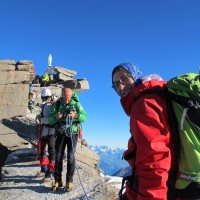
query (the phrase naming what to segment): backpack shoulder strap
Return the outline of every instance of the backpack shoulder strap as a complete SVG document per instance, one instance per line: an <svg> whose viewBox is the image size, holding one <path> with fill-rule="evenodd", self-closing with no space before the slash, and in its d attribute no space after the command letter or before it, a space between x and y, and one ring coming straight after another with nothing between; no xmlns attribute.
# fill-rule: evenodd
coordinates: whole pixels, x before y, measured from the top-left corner
<svg viewBox="0 0 200 200"><path fill-rule="evenodd" d="M61 103L59 99L55 102L55 107L57 113L58 111L60 106L60 102Z"/></svg>
<svg viewBox="0 0 200 200"><path fill-rule="evenodd" d="M40 116L43 117L44 117L43 111L44 113L44 108L45 104L42 104Z"/></svg>

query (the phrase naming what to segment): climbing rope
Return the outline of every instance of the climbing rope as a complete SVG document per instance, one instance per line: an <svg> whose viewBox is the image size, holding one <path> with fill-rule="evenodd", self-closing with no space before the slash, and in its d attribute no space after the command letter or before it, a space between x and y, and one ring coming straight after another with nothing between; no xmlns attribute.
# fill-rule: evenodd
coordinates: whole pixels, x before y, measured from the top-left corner
<svg viewBox="0 0 200 200"><path fill-rule="evenodd" d="M65 135L68 137L70 137L72 145L73 153L75 160L75 168L76 168L79 180L80 183L85 196L84 200L85 199L87 200L91 200L93 199L89 198L86 192L82 182L78 167L76 163L75 152L74 143L73 145L72 133L73 135L72 130L72 121L70 116L68 114L66 117L66 124ZM69 132L66 131L69 130Z"/></svg>

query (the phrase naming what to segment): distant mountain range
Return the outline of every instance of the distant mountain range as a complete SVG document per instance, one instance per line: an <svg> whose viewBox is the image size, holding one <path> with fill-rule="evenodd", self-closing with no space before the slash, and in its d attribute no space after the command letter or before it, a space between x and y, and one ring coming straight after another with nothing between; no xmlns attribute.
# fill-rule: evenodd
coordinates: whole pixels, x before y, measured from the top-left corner
<svg viewBox="0 0 200 200"><path fill-rule="evenodd" d="M122 177L122 178L128 176L132 175L131 174L131 171L130 166L129 166L122 168L118 171L111 175L113 176Z"/></svg>
<svg viewBox="0 0 200 200"><path fill-rule="evenodd" d="M117 172L121 171L120 170L125 168L129 166L128 165L127 161L123 160L122 157L125 150L126 149L120 148L116 148L105 146L96 146L90 145L89 148L94 151L94 152L100 156L99 164L99 168L104 172L104 175L109 175L111 176ZM122 171L121 173L123 173Z"/></svg>

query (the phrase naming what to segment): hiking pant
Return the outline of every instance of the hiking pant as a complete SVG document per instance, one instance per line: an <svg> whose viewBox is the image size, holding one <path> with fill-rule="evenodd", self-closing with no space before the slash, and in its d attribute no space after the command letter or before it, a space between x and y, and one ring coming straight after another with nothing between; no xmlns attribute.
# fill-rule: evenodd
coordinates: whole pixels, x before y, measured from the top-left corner
<svg viewBox="0 0 200 200"><path fill-rule="evenodd" d="M56 159L55 170L54 175L55 181L62 181L63 160L66 144L67 146L67 168L66 179L66 183L69 182L73 182L73 177L75 169L75 152L78 139L78 134L73 134L69 136L65 136L64 134L59 134L61 135L57 135L55 147L56 151Z"/></svg>
<svg viewBox="0 0 200 200"><path fill-rule="evenodd" d="M50 135L41 138L41 152L40 157L41 171L43 172L47 172L47 170L52 171L54 171L55 167L55 159L56 155L55 146L55 142L56 140L55 135ZM48 153L48 157L46 154L46 146L47 144Z"/></svg>

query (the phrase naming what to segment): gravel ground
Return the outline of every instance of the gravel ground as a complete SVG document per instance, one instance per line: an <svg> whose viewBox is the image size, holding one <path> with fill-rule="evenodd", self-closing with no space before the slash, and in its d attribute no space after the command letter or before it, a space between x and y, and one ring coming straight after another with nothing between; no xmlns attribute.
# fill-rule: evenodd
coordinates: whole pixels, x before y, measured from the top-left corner
<svg viewBox="0 0 200 200"><path fill-rule="evenodd" d="M77 157L77 165L74 177L74 186L73 190L67 193L61 188L55 193L51 193L51 182L45 183L42 182L42 178L37 178L36 175L40 168L40 167L36 161L34 154L27 157L19 157L16 155L22 155L21 152L17 154L17 152L22 151L26 148L27 150L27 145L24 140L21 141L20 137L13 133L12 135L8 134L3 134L2 138L4 143L2 146L1 150L5 150L0 153L4 156L0 161L0 169L2 165L2 179L0 183L0 200L59 200L63 199L70 200L117 200L118 194L119 189L111 185L115 184L113 182L109 183L109 180L106 180L107 178L101 176L98 170L91 166L96 162L91 160L91 156L89 151L84 151L85 148L82 148L81 151L76 153ZM12 125L16 125L19 130L20 127L20 133L27 134L30 136L30 132L34 132L30 122L35 117L35 113L31 113L33 114L29 114L30 119L23 119L12 121L9 123ZM65 186L65 182L64 178L66 173L66 161L64 162L63 177L63 183ZM7 156L6 164L3 163ZM14 152L11 154L10 148ZM92 158L96 160L96 157ZM25 153L23 151L23 156ZM10 155L7 157L8 153Z"/></svg>
<svg viewBox="0 0 200 200"><path fill-rule="evenodd" d="M6 165L2 168L3 178L2 182L0 184L0 199L13 200L59 200L63 199L74 200L117 200L117 195L118 189L112 186L107 182L100 176L98 171L80 162L77 162L76 169L74 177L74 187L72 191L68 193L64 192L63 188L54 193L51 192L51 182L45 183L42 182L42 178L38 178L34 175L40 170L40 168L36 160L26 160L18 160ZM66 172L66 161L64 163L63 177ZM63 178L63 183L65 186L65 182Z"/></svg>

